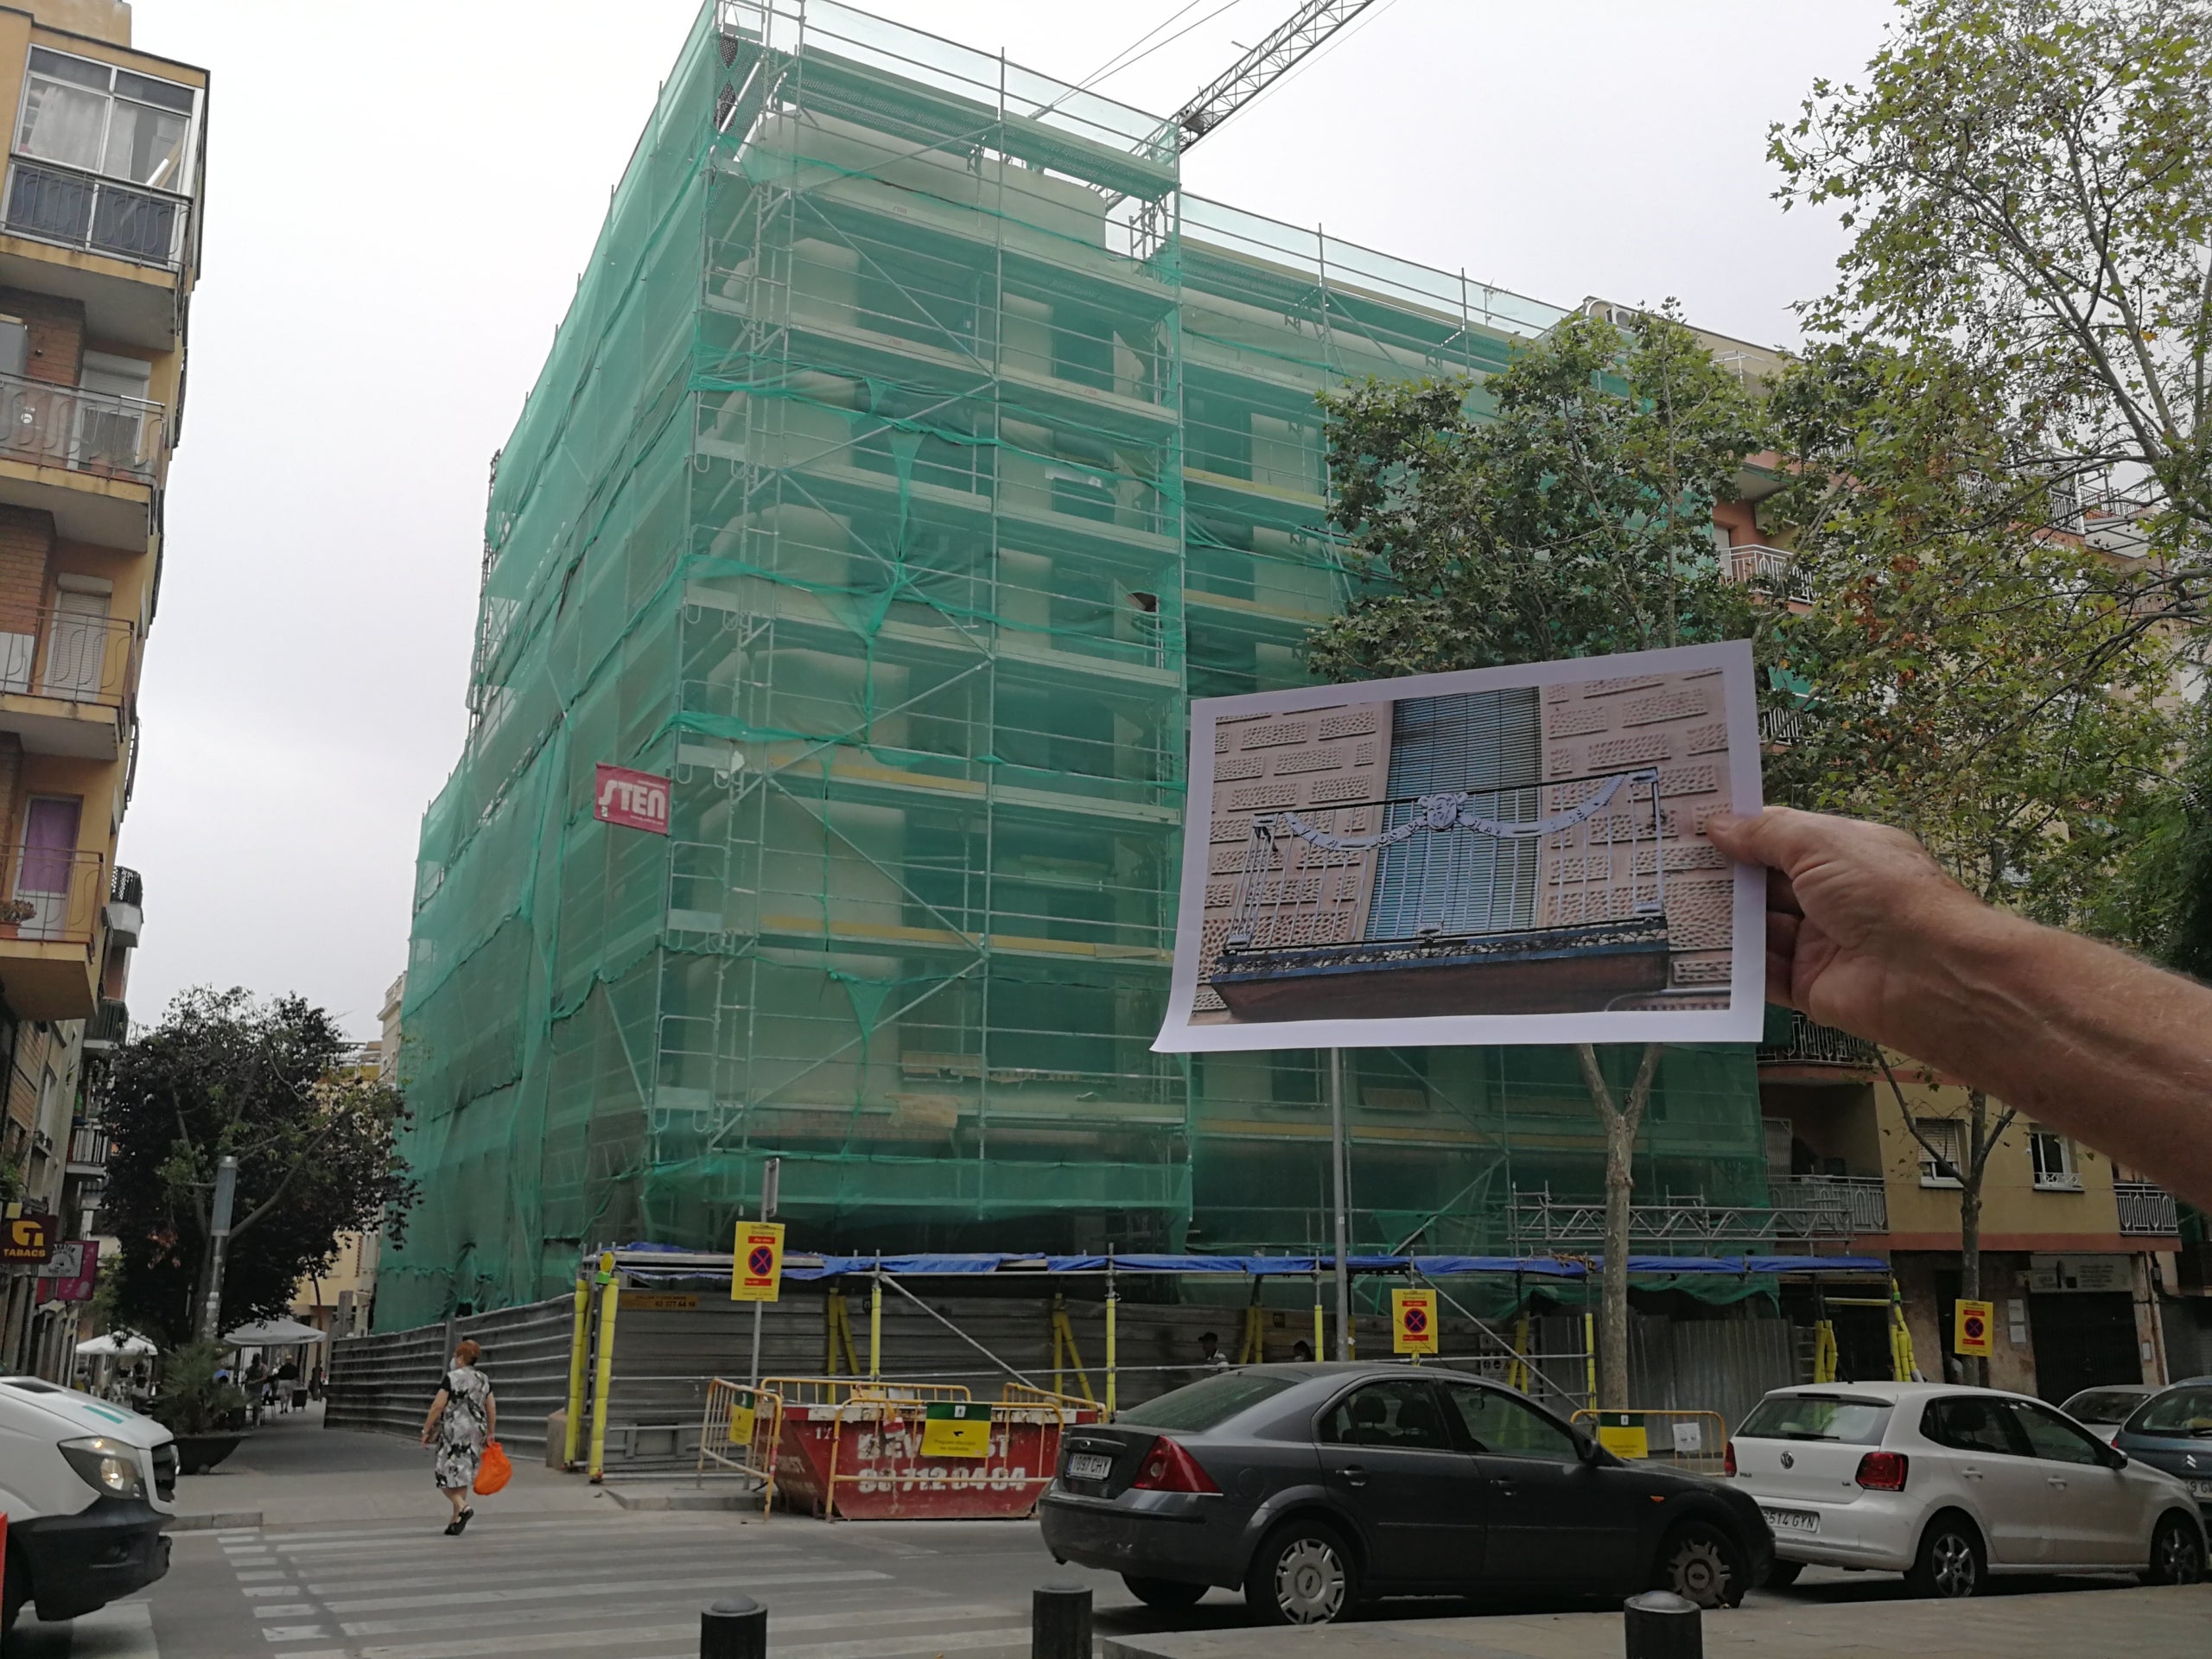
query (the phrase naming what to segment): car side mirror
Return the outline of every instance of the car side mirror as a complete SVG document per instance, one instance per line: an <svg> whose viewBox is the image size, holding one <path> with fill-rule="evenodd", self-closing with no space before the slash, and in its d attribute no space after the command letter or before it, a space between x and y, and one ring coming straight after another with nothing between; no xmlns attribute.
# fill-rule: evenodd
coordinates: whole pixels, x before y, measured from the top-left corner
<svg viewBox="0 0 2212 1659"><path fill-rule="evenodd" d="M1582 1465L1589 1465L1597 1464L1599 1459L1601 1448L1594 1440L1579 1432L1575 1435L1575 1445L1578 1459Z"/></svg>
<svg viewBox="0 0 2212 1659"><path fill-rule="evenodd" d="M2130 1460L2126 1453L2113 1446L2107 1446L2100 1458L2106 1467L2114 1470L2124 1469Z"/></svg>

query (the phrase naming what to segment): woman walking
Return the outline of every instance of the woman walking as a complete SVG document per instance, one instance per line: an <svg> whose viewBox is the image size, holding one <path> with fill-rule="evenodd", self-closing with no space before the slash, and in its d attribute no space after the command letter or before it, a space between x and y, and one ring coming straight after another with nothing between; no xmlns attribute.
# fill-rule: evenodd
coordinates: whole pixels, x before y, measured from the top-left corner
<svg viewBox="0 0 2212 1659"><path fill-rule="evenodd" d="M482 1351L474 1339L464 1339L456 1345L452 1363L423 1427L422 1443L428 1447L436 1435L434 1470L435 1483L449 1502L453 1513L445 1535L456 1535L463 1531L474 1512L467 1502L486 1446L496 1434L497 1403L488 1380L474 1368Z"/></svg>

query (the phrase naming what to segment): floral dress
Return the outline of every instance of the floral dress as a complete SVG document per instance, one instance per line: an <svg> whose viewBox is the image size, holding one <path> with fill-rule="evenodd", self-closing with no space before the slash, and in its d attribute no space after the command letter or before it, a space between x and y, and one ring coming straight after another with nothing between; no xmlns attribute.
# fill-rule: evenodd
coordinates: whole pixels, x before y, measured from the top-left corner
<svg viewBox="0 0 2212 1659"><path fill-rule="evenodd" d="M435 1446L434 1470L436 1486L445 1490L472 1487L489 1434L488 1403L492 1391L487 1379L473 1367L459 1366L448 1372L443 1384L448 1397L447 1408L439 1423Z"/></svg>

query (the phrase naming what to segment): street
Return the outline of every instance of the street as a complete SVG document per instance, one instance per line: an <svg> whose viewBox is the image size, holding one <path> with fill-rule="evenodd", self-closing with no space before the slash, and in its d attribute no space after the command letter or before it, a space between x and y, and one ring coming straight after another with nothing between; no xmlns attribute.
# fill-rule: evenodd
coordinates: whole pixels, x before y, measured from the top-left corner
<svg viewBox="0 0 2212 1659"><path fill-rule="evenodd" d="M1138 1605L1115 1577L1055 1567L1032 1522L820 1522L801 1518L626 1510L579 1482L521 1463L508 1492L478 1502L480 1514L464 1536L448 1539L421 1452L407 1440L321 1430L315 1417L276 1421L236 1456L241 1469L186 1482L183 1508L199 1513L260 1504L269 1525L178 1533L171 1573L150 1591L68 1625L23 1622L9 1659L464 1659L522 1653L605 1659L675 1659L696 1654L699 1608L722 1594L749 1593L770 1607L772 1651L795 1659L901 1659L902 1656L1027 1654L1030 1590L1070 1577L1093 1586L1101 1641L1170 1630L1234 1630L1249 1624L1240 1597L1217 1590L1193 1610L1162 1613ZM1857 1627L1862 1605L1905 1600L1898 1578L1815 1571L1789 1591L1755 1592L1749 1607L1831 1612L1835 1630ZM2096 1600L2100 1624L2122 1649L2133 1595L2122 1580L2000 1580L1997 1597L2055 1592ZM1389 1604L1367 1616L1376 1622L1585 1609L1586 1605L1518 1599L1480 1603L1423 1600Z"/></svg>

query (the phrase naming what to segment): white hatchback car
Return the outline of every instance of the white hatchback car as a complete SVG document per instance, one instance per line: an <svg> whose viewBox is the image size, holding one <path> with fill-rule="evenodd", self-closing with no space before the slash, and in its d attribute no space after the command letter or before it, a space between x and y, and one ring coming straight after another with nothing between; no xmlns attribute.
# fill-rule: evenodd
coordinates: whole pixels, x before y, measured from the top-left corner
<svg viewBox="0 0 2212 1659"><path fill-rule="evenodd" d="M1991 1574L2135 1571L2158 1583L2196 1583L2205 1573L2206 1542L2195 1503L2181 1480L2117 1452L2043 1401L2001 1391L1926 1383L1870 1382L1807 1386L1770 1392L1746 1417L1728 1447L1728 1473L1758 1502L1776 1540L1777 1559L1768 1583L1788 1585L1807 1564L1904 1572L1916 1592L1944 1598L1974 1595Z"/></svg>

